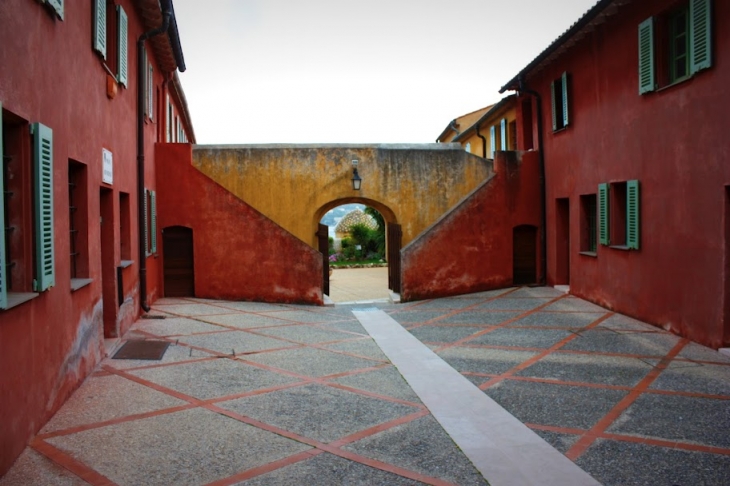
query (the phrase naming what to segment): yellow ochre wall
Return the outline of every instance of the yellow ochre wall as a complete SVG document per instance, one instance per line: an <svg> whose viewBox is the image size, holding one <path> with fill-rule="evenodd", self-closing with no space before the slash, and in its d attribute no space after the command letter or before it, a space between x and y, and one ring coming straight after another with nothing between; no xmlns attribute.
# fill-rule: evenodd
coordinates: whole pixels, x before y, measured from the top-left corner
<svg viewBox="0 0 730 486"><path fill-rule="evenodd" d="M350 202L361 202L379 209L387 222L401 223L404 246L432 224L472 191L492 173L492 162L469 154L457 144L339 145L273 145L193 146L193 166L285 229L313 247L318 247L315 232L322 216L331 208ZM363 181L360 192L352 189L353 160L358 160L358 172Z"/></svg>
<svg viewBox="0 0 730 486"><path fill-rule="evenodd" d="M500 124L502 119L506 117L508 125L516 120L516 109L514 104L510 104L497 112L479 124L479 131L486 141L487 145L486 152L486 156L490 158L490 151L491 147L490 140L490 127L496 125L497 135L497 146L494 150L500 150L499 140ZM483 153L483 142L481 138L477 136L475 128L454 143L458 143L465 147L467 143L471 144L470 149L470 153L481 157ZM509 140L510 133L508 127L508 150L516 150L516 141Z"/></svg>

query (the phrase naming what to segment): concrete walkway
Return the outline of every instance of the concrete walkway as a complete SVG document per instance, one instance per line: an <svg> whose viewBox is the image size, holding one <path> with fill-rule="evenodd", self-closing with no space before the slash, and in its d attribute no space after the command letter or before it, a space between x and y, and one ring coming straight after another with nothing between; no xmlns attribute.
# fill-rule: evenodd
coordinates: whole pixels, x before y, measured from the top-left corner
<svg viewBox="0 0 730 486"><path fill-rule="evenodd" d="M605 485L723 485L730 474L730 359L701 346L549 288L517 288L400 305L380 304L326 308L188 299L161 299L152 312L166 319L141 319L124 339L164 340L171 343L161 361L105 360L38 435L0 485L152 484L156 485L447 484L525 484L536 464L524 458L533 453L550 464L544 468L546 481L569 461ZM497 403L508 415L469 437L471 445L443 420L443 415L482 420L481 411L463 412L474 390L481 390L495 409ZM536 446L526 451L503 436L503 421ZM433 387L416 364L425 356L434 373ZM365 314L387 323L386 340ZM493 449L482 456L474 456L481 439ZM554 450L524 433L528 428L550 444ZM506 456L500 465L491 454ZM555 458L555 449L570 460ZM421 343L402 334L404 328ZM466 389L463 377L475 386Z"/></svg>
<svg viewBox="0 0 730 486"><path fill-rule="evenodd" d="M388 267L361 268L341 268L333 267L333 272L330 278L330 292L329 297L333 302L342 304L346 303L367 302L386 302L389 300L388 279Z"/></svg>

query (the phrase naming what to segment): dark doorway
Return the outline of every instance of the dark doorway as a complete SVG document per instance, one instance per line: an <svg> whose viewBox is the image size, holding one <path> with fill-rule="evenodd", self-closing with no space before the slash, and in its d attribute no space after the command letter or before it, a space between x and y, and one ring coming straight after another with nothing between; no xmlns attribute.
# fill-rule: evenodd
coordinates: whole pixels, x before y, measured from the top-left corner
<svg viewBox="0 0 730 486"><path fill-rule="evenodd" d="M116 243L114 233L115 226L114 222L113 191L105 188L100 188L100 244L103 316L104 338L118 337L117 322L117 280L114 255Z"/></svg>
<svg viewBox="0 0 730 486"><path fill-rule="evenodd" d="M530 225L523 225L513 228L513 281L515 285L522 285L533 284L537 282L537 227Z"/></svg>
<svg viewBox="0 0 730 486"><path fill-rule="evenodd" d="M192 229L179 226L164 228L163 233L163 261L164 283L164 296L169 297L194 297L194 266L193 233Z"/></svg>
<svg viewBox="0 0 730 486"><path fill-rule="evenodd" d="M555 284L564 285L569 285L570 275L570 227L569 223L570 217L569 202L569 198L560 198L556 200L556 240L555 244L556 250L556 259Z"/></svg>
<svg viewBox="0 0 730 486"><path fill-rule="evenodd" d="M329 241L328 226L323 224L319 224L317 234L319 251L322 253L323 261L323 293L329 296L330 295L329 274Z"/></svg>
<svg viewBox="0 0 730 486"><path fill-rule="evenodd" d="M402 236L402 230L400 225L396 223L387 223L387 249L388 271L388 277L389 289L396 293L400 293L401 279L401 268L400 255Z"/></svg>
<svg viewBox="0 0 730 486"><path fill-rule="evenodd" d="M725 186L725 259L724 280L724 320L723 347L730 346L730 186Z"/></svg>

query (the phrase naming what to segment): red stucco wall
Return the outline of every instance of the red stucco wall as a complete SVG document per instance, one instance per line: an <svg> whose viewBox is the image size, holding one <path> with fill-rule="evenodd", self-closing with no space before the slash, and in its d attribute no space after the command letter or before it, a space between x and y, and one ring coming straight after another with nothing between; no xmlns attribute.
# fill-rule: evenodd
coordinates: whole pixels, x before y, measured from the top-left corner
<svg viewBox="0 0 730 486"><path fill-rule="evenodd" d="M538 152L497 152L494 162L495 174L451 211L414 240L402 250L401 300L408 301L449 296L504 287L512 285L513 268L512 237L514 227L521 225L532 225L540 228L540 201ZM538 236L538 280L540 268L539 241Z"/></svg>
<svg viewBox="0 0 730 486"><path fill-rule="evenodd" d="M171 226L183 226L193 229L195 286L196 297L238 300L251 300L269 302L323 304L322 287L322 258L321 254L255 210L192 166L192 145L167 145L161 144L156 146L156 161L158 181L165 182L158 184L158 226L162 229ZM157 267L157 280L162 281L162 263L164 259L164 247L160 244L161 252Z"/></svg>
<svg viewBox="0 0 730 486"><path fill-rule="evenodd" d="M675 1L648 0L619 7L618 12L544 69L527 79L528 87L538 91L543 99L544 149L547 177L548 283L561 283L556 243L557 233L556 198L570 198L570 267L569 284L573 294L652 323L712 347L729 344L726 279L728 253L724 222L727 217L726 186L730 184L730 146L726 132L730 122L730 2L713 1L713 67L686 81L651 94L638 95L638 24L647 18L661 13ZM641 186L641 249L631 252L599 245L596 257L579 254L580 194L595 194L599 183L639 179ZM566 70L570 77L570 127L557 133L552 132L549 84Z"/></svg>
<svg viewBox="0 0 730 486"><path fill-rule="evenodd" d="M107 97L107 75L99 55L92 50L91 2L66 1L64 21L54 18L40 2L21 0L3 0L0 4L0 101L4 111L25 124L39 122L53 129L55 286L30 301L0 313L0 477L9 468L29 440L55 412L104 355L102 309L106 304L114 320L111 327L115 335L122 335L139 315L136 166L137 62L135 42L143 30L132 0L118 0L128 14L129 40L129 79L127 89L120 86L114 100ZM87 260L88 276L94 281L73 293L70 289L70 262L68 164L70 158L87 166L87 211L83 216L88 222ZM123 271L125 303L119 308L116 301L116 274L107 275L107 282L102 282L101 261L100 188L111 190L113 245L107 249L115 269L121 261L119 218L120 214L119 193L129 193L131 219L130 232L132 265ZM112 151L114 164L113 185L102 183L102 147ZM157 123L148 123L145 128L146 158L152 164ZM163 92L161 70L155 65L155 84ZM113 298L103 303L103 286ZM150 294L157 292L155 279L150 280Z"/></svg>

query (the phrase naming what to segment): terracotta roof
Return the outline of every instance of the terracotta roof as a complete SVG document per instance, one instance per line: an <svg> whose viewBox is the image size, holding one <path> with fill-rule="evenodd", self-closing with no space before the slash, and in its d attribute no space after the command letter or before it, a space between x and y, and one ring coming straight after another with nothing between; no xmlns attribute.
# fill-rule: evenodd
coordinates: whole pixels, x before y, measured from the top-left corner
<svg viewBox="0 0 730 486"><path fill-rule="evenodd" d="M160 67L167 72L173 72L177 70L183 73L186 69L179 38L179 34L172 0L136 0L136 5L144 25L145 31L153 30L161 26L163 22L163 10L168 7L172 12L169 26L165 35L161 35L155 36L149 39L156 59Z"/></svg>
<svg viewBox="0 0 730 486"><path fill-rule="evenodd" d="M509 95L501 100L496 104L494 105L471 126L452 139L452 142L456 142L472 132L484 122L494 116L516 99L516 95Z"/></svg>
<svg viewBox="0 0 730 486"><path fill-rule="evenodd" d="M600 0L560 36L545 49L532 61L500 89L500 93L510 90L518 90L520 77L524 79L531 73L539 71L543 67L556 59L590 32L598 25L605 22L606 18L615 14L619 7L627 4L634 0Z"/></svg>
<svg viewBox="0 0 730 486"><path fill-rule="evenodd" d="M490 110L494 105L490 105L473 111L460 116L451 121L447 126L437 138L436 141L439 142L445 138L449 131L454 131L458 137L463 131L458 130L461 124L460 122L470 118L475 118L474 115L480 116L484 113ZM470 128L473 124L469 121L470 123L466 126L465 130L466 129Z"/></svg>

